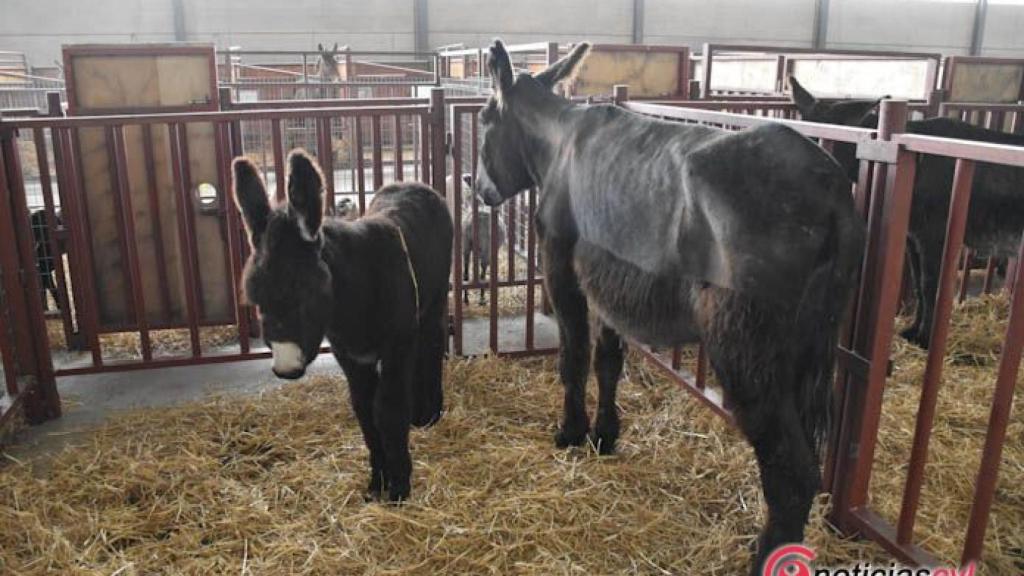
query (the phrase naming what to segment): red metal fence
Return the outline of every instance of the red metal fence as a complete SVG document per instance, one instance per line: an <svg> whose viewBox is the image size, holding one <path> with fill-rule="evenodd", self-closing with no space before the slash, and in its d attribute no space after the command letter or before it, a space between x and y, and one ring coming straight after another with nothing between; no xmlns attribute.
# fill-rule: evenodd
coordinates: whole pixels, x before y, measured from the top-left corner
<svg viewBox="0 0 1024 576"><path fill-rule="evenodd" d="M60 414L54 375L238 360L269 355L250 340L257 333L252 310L234 297L246 247L235 205L227 200L231 157L243 153L264 154L268 183L278 197L284 196L284 157L286 145L300 144L314 151L327 174L329 194L352 193L363 211L372 189L386 182L413 176L444 191L446 174L475 173L480 98L446 100L441 89L434 90L430 99L398 99L355 102L299 102L269 110L241 103L217 112L68 118L26 118L0 121L0 280L0 345L8 397L22 404L33 422ZM690 107L628 100L625 88L619 88L613 99L630 110L676 122L701 123L734 130L781 120L829 150L837 142L856 143L861 164L858 181L852 186L856 207L870 229L860 283L840 345L837 381L839 420L826 467L826 486L833 494L833 519L842 529L872 537L902 559L925 563L934 559L914 543L912 536L948 329L949 312L972 170L978 161L1024 167L1024 149L902 134L909 109L905 103L885 101L878 130L792 121L789 105L763 101L706 102ZM871 510L868 493L899 294L917 153L950 156L958 161L930 356L900 519L895 527ZM501 223L508 229L507 245L500 246L494 233L488 246L476 246L465 281L461 248L467 239L457 225L452 284L454 353L536 354L554 351L551 320L536 311L544 305L536 237L531 223L539 192L531 191L484 216L492 230ZM124 139L128 130L143 130L167 136L176 215L158 219L176 229L187 301L184 322L153 323L146 314L136 234ZM112 202L120 202L119 249L124 251L134 321L117 329L138 336L139 357L113 362L103 356L104 329L96 316L97 297L76 135L84 129L101 129L111 156L109 175L117 184ZM51 242L65 241L68 247L60 323L65 333L80 340L85 352L81 365L54 365L32 247L24 147L24 140L34 149L41 206L56 232ZM1024 339L1024 295L1016 291L1003 352L963 558L979 557ZM196 125L212 126L217 167L218 213L226 241L220 246L196 246L191 221L199 209L189 174L187 130ZM205 350L201 341L203 292L195 278L196 260L211 249L227 251L233 316L226 324L236 336L237 347L229 352ZM705 356L699 348L685 367L686 351L642 349L648 358L673 374L686 389L719 414L730 416L710 377ZM476 239L483 209L455 176L446 195L456 223L471 215L470 239ZM153 350L153 332L170 327L187 331L188 346L176 357L158 357ZM339 134L353 157L349 177L336 171ZM289 123L309 123L313 137L309 142L288 140ZM464 306L462 294L485 289L486 310ZM486 279L480 276L477 263L485 249L493 266ZM267 124L267 137L247 137L247 125ZM403 146L403 130L418 131L413 150ZM384 131L394 132L390 151L384 143ZM62 209L63 224L56 224L56 207ZM451 165L445 164L449 132ZM146 185L150 202L157 187Z"/></svg>
<svg viewBox="0 0 1024 576"><path fill-rule="evenodd" d="M934 566L936 557L915 543L914 532L932 430L937 417L936 404L950 324L950 315L974 167L979 162L1024 167L1024 148L902 134L908 112L905 102L885 101L882 106L879 130L870 130L785 121L789 125L829 149L835 141L857 143L861 168L853 192L857 208L865 219L869 232L858 292L840 342L837 381L839 419L827 460L825 486L833 493L833 519L844 532L857 533L877 541L902 560ZM894 525L874 510L868 497L879 431L883 392L889 371L895 319L898 312L911 198L918 154L945 156L956 161L940 285L913 441L899 517ZM1024 297L1018 289L1013 293L1009 322L1003 343L981 461L977 474L969 521L963 543L962 563L979 560L994 496L1024 338ZM624 102L627 109L674 121L708 124L731 129L755 126L769 119L637 102ZM680 369L681 351L661 352L646 350L646 354L675 376L684 387L718 412L728 415L719 394L705 386L706 363L699 353L693 373ZM1013 272L1017 282L1024 280L1023 266Z"/></svg>

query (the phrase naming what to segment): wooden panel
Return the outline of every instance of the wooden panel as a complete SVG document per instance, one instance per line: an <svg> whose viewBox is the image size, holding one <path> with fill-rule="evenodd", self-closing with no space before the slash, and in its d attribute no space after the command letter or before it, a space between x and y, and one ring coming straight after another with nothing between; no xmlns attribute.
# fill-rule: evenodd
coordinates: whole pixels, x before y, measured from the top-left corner
<svg viewBox="0 0 1024 576"><path fill-rule="evenodd" d="M628 84L631 97L650 97L671 96L678 91L679 53L617 50L613 51L603 51L595 48L584 62L573 84L572 93L578 96L610 95L615 84Z"/></svg>
<svg viewBox="0 0 1024 576"><path fill-rule="evenodd" d="M1009 64L956 62L949 101L962 102L1012 103L1018 102L1024 72L1024 65L1018 64Z"/></svg>
<svg viewBox="0 0 1024 576"><path fill-rule="evenodd" d="M137 111L178 111L215 109L217 104L212 47L181 45L73 45L65 48L69 98L74 115L110 114ZM146 317L153 326L181 326L185 324L186 296L182 269L187 255L181 253L169 138L166 125L153 125L150 129L152 175L147 167L143 129L137 126L128 125L124 128L126 177L130 192ZM87 209L87 228L92 248L101 331L123 329L134 324L129 284L115 193L115 181L104 129L81 129L79 134L82 183ZM229 321L233 318L223 218L224 191L219 191L218 204L202 207L196 191L203 182L216 187L219 181L212 124L195 124L187 126L187 174L198 256L201 308L205 312L200 321ZM161 222L159 238L154 225L157 216ZM154 214L152 197L160 213Z"/></svg>
<svg viewBox="0 0 1024 576"><path fill-rule="evenodd" d="M218 190L218 203L201 209L197 191L201 185L217 186L218 181L213 124L207 123L189 124L187 130L189 141L189 159L191 182L189 189L194 217L194 227L198 257L200 289L204 315L201 320L208 321L221 320L232 323L235 315L229 298L230 288L226 248L226 232L223 209L227 196L225 190Z"/></svg>
<svg viewBox="0 0 1024 576"><path fill-rule="evenodd" d="M459 58L452 58L449 63L449 73L450 77L455 78L466 78L466 73L463 61Z"/></svg>
<svg viewBox="0 0 1024 576"><path fill-rule="evenodd" d="M69 113L73 115L87 115L121 113L144 111L193 111L214 110L218 108L217 98L215 54L213 45L175 44L124 44L104 45L79 44L64 46L63 54Z"/></svg>

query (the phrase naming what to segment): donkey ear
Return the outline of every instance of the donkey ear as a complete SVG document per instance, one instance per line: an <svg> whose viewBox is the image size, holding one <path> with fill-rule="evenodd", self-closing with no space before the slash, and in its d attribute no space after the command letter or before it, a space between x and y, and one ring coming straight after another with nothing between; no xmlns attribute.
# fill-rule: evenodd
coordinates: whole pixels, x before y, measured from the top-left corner
<svg viewBox="0 0 1024 576"><path fill-rule="evenodd" d="M336 53L337 53L339 48L339 46L338 42L336 42L334 43L333 52Z"/></svg>
<svg viewBox="0 0 1024 576"><path fill-rule="evenodd" d="M496 39L489 51L488 66L494 85L495 91L499 94L511 88L513 84L514 80L513 72L509 56L501 40Z"/></svg>
<svg viewBox="0 0 1024 576"><path fill-rule="evenodd" d="M570 77L577 69L590 50L591 44L588 42L583 42L574 47L572 52L535 76L535 79L546 86L552 88L559 82L566 78Z"/></svg>
<svg viewBox="0 0 1024 576"><path fill-rule="evenodd" d="M833 113L836 117L836 121L842 125L855 126L859 126L880 104L882 100L889 96L877 99L866 99L845 101L836 103L833 107Z"/></svg>
<svg viewBox="0 0 1024 576"><path fill-rule="evenodd" d="M790 76L789 81L791 89L791 98L803 116L810 113L817 101L815 97L802 86L794 76Z"/></svg>
<svg viewBox="0 0 1024 576"><path fill-rule="evenodd" d="M323 216L323 176L319 167L313 159L304 151L296 148L289 156L288 197L288 203L290 211L297 216L300 232L305 240L311 241L315 240L319 233Z"/></svg>
<svg viewBox="0 0 1024 576"><path fill-rule="evenodd" d="M325 51L323 46L322 43L318 43L318 45L317 47L319 52L321 52L321 53Z"/></svg>
<svg viewBox="0 0 1024 576"><path fill-rule="evenodd" d="M236 204L242 215L248 231L250 242L253 247L257 246L266 228L270 209L266 190L263 180L254 164L247 157L238 157L233 161L234 187L234 196Z"/></svg>

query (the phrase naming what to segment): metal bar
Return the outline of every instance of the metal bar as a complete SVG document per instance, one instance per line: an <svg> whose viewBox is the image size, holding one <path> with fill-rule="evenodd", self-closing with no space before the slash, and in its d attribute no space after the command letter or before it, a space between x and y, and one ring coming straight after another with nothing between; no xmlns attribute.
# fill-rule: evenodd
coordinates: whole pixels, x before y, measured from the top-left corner
<svg viewBox="0 0 1024 576"><path fill-rule="evenodd" d="M273 154L275 170L276 198L278 202L284 201L286 196L285 185L286 174L285 176L283 145L282 141L281 120L276 118L271 121Z"/></svg>
<svg viewBox="0 0 1024 576"><path fill-rule="evenodd" d="M350 105L332 106L323 103L305 108L266 109L266 102L254 109L246 109L246 104L233 104L233 110L221 111L201 111L157 112L147 109L132 109L123 113L99 116L83 116L10 118L0 119L0 125L5 128L62 127L100 127L127 124L158 124L192 122L213 122L231 120L253 121L258 120L298 120L317 117L350 117L385 116L400 113L414 114L427 112L427 107L420 105L394 105L356 106ZM455 99L460 102L481 102L480 97ZM330 104L340 102L334 99Z"/></svg>
<svg viewBox="0 0 1024 576"><path fill-rule="evenodd" d="M149 362L152 358L152 350L147 319L144 292L140 267L130 184L127 172L127 161L123 127L112 128L115 150L115 176L118 182L117 190L123 210L124 217L121 221L123 237L127 245L129 274L130 280L129 289L132 293L135 321L139 334L143 360Z"/></svg>
<svg viewBox="0 0 1024 576"><path fill-rule="evenodd" d="M187 212L192 209L184 172L182 142L187 136L183 134L184 126L177 124L169 124L168 128L170 144L172 171L174 183L177 212L180 261L185 282L186 312L193 359L202 355L198 331L198 311L196 279L193 274L191 254L193 238L191 234Z"/></svg>
<svg viewBox="0 0 1024 576"><path fill-rule="evenodd" d="M237 207L233 201L228 200L228 188L233 187L231 168L229 126L219 123L215 125L217 141L218 176L225 201L224 209L226 214L229 267L229 285L234 303L240 350L241 354L248 354L250 350L250 340L249 313L239 296L242 290L241 280L242 266L242 247L243 241Z"/></svg>
<svg viewBox="0 0 1024 576"><path fill-rule="evenodd" d="M911 541L924 477L924 472L941 380L952 306L957 260L962 248L975 165L972 161L958 160L955 168L940 278L933 316L927 362L922 386L921 399L917 416L913 446L909 463L902 507L897 528L897 542L903 545Z"/></svg>
<svg viewBox="0 0 1024 576"><path fill-rule="evenodd" d="M702 62L702 76L700 84L700 99L708 99L711 94L711 78L713 57L712 54L712 44L708 43L703 43L703 50L701 58Z"/></svg>
<svg viewBox="0 0 1024 576"><path fill-rule="evenodd" d="M1012 297L1010 319L1006 331L984 446L975 489L962 558L963 564L980 560L989 516L996 488L999 468L1013 401L1014 389L1024 343L1024 294L1017 290ZM1018 284L1024 274L1024 267L1018 267L1016 274ZM1024 258L1024 242L1018 250L1018 259Z"/></svg>
<svg viewBox="0 0 1024 576"><path fill-rule="evenodd" d="M536 259L536 233L535 228L532 224L536 208L536 188L530 188L528 192L528 212L527 217L530 224L527 229L527 236L526 309L525 346L527 350L534 350L535 344L535 323L534 319L535 309L535 303Z"/></svg>
<svg viewBox="0 0 1024 576"><path fill-rule="evenodd" d="M383 176L382 143L381 117L377 116L371 117L372 141L372 164L374 183L374 189L378 190L384 185Z"/></svg>
<svg viewBox="0 0 1024 576"><path fill-rule="evenodd" d="M420 179L422 183L430 185L432 181L430 175L430 163L429 165L430 151L429 122L429 115L422 114L419 116L420 122L419 138L420 142ZM444 193L441 189L439 192Z"/></svg>
<svg viewBox="0 0 1024 576"><path fill-rule="evenodd" d="M514 196L506 202L508 214L507 220L506 243L507 247L508 271L508 281L515 281L515 249L516 227L517 197ZM497 229L491 229L491 236L497 236ZM497 269L497 261L495 261L495 269Z"/></svg>
<svg viewBox="0 0 1024 576"><path fill-rule="evenodd" d="M162 314L166 322L170 322L172 315L171 307L170 284L167 274L167 264L164 246L164 239L159 196L152 142L152 130L150 125L142 125L143 151L146 172L150 215L150 224L152 228L152 233L159 287Z"/></svg>
<svg viewBox="0 0 1024 576"><path fill-rule="evenodd" d="M472 272L471 277L474 284L480 281L481 275L480 249L479 242L480 235L479 230L479 199L475 191L470 191L471 218L470 222L472 249L471 255L472 261ZM479 131L479 124L475 115L470 115L471 139L471 156L470 160L471 170L474 180L477 174L478 161ZM462 178L462 163L453 163L453 171L452 178ZM453 125L453 130L461 130L461 125L457 126Z"/></svg>
<svg viewBox="0 0 1024 576"><path fill-rule="evenodd" d="M400 182L404 181L404 172L403 157L404 145L402 139L402 130L401 126L402 120L401 115L394 115L395 128L394 133L394 156L393 160L394 170L394 177L396 181Z"/></svg>
<svg viewBox="0 0 1024 576"><path fill-rule="evenodd" d="M191 263L195 286L194 290L197 316L200 323L206 318L205 309L205 303L202 290L203 285L199 257L199 253L195 231L195 215L193 189L193 182L191 174L190 149L188 131L188 124L179 124L178 131L182 162L181 167L184 199L186 208L185 217L190 248L190 252L181 257L188 258Z"/></svg>
<svg viewBox="0 0 1024 576"><path fill-rule="evenodd" d="M432 188L443 193L445 189L446 169L445 142L446 135L445 124L445 97L443 88L437 87L430 90L430 112L431 128L430 133L431 143L430 154L432 182Z"/></svg>
<svg viewBox="0 0 1024 576"><path fill-rule="evenodd" d="M633 348L641 352L646 358L665 371L687 392L731 425L735 425L734 417L725 406L724 399L716 389L710 388L701 389L697 387L693 379L693 375L685 371L672 369L671 362L663 358L660 354L653 352L646 346L633 342Z"/></svg>
<svg viewBox="0 0 1024 576"><path fill-rule="evenodd" d="M629 100L622 105L628 109L644 114L678 120L719 124L731 127L742 128L781 123L793 128L805 136L815 138L824 138L835 141L856 143L874 140L877 130L793 120L780 121L776 119L733 113L665 105L633 100Z"/></svg>
<svg viewBox="0 0 1024 576"><path fill-rule="evenodd" d="M452 190L446 194L454 224L452 282L454 288L453 293L454 322L453 327L453 350L456 355L463 355L463 289L463 268L462 247L465 240L462 235L462 176L457 176L452 179ZM456 171L460 170L462 157L462 134L460 113L452 112L453 138L452 157ZM427 163L425 155L422 164L425 170ZM423 129L427 128L424 122Z"/></svg>
<svg viewBox="0 0 1024 576"><path fill-rule="evenodd" d="M230 146L227 130L228 122L216 122L212 124L217 186L216 215L218 229L224 241L220 247L223 253L224 277L226 281L224 287L227 305L229 310L236 309L240 291L233 289L234 268L232 263L230 234L227 219L228 205L233 203L230 191L231 181L228 175L231 171L230 158L228 158Z"/></svg>
<svg viewBox="0 0 1024 576"><path fill-rule="evenodd" d="M118 247L120 254L121 270L126 293L126 310L129 317L135 315L135 303L131 293L132 280L130 271L127 239L124 234L126 217L120 188L123 184L120 178L113 177L110 182L111 186L113 210L119 231L118 238ZM115 141L115 131L120 128L116 126L106 126L104 135L106 148L108 168L108 175L117 175L117 155Z"/></svg>
<svg viewBox="0 0 1024 576"><path fill-rule="evenodd" d="M498 210L492 209L490 212L490 230L491 230L489 247L491 260L492 263L488 278L490 282L489 310L490 322L489 338L491 351L496 354L498 353L498 278L499 275L497 235L493 232L497 230L498 223Z"/></svg>
<svg viewBox="0 0 1024 576"><path fill-rule="evenodd" d="M354 143L355 163L357 180L358 203L360 215L364 214L366 210L365 187L364 145L362 135L362 118L357 117L353 119L354 125Z"/></svg>
<svg viewBox="0 0 1024 576"><path fill-rule="evenodd" d="M702 342L698 348L696 380L695 385L698 390L703 390L706 388L706 384L708 368L708 364L705 346Z"/></svg>
<svg viewBox="0 0 1024 576"><path fill-rule="evenodd" d="M93 365L103 365L102 353L98 337L99 330L98 301L95 291L96 285L87 202L83 176L79 167L77 154L79 150L77 134L70 129L62 129L62 144L65 149L63 153L68 171L67 179L70 184L69 192L66 196L66 209L69 213L66 219L70 224L70 230L73 240L69 248L71 254L80 274L72 280L72 287L78 286L81 292L82 301L75 300L76 310L81 311L85 321L79 326L90 349Z"/></svg>
<svg viewBox="0 0 1024 576"><path fill-rule="evenodd" d="M331 135L331 120L328 118L316 119L317 151L320 166L325 177L325 190L329 201L325 207L328 214L334 214L336 201L335 198L335 182L333 160L333 147Z"/></svg>
<svg viewBox="0 0 1024 576"><path fill-rule="evenodd" d="M849 518L852 525L852 530L878 543L888 552L901 561L918 566L936 566L941 564L940 560L925 550L913 544L900 545L896 542L895 530L890 523L867 507L863 507L850 512Z"/></svg>

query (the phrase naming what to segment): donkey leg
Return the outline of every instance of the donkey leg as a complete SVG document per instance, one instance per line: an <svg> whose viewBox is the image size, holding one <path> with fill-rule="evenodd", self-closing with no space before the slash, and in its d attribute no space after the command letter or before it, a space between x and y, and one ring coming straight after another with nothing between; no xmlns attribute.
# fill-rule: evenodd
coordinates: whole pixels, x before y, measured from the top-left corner
<svg viewBox="0 0 1024 576"><path fill-rule="evenodd" d="M464 250L463 255L463 282L466 283L470 280L470 274L471 252ZM468 304L469 300L468 289L463 288L463 303Z"/></svg>
<svg viewBox="0 0 1024 576"><path fill-rule="evenodd" d="M381 364L381 376L374 404L374 422L380 434L385 456L385 469L389 480L388 499L395 502L407 499L410 492L410 479L412 466L408 443L410 423L410 394L415 363L416 346L412 342L394 346L383 358Z"/></svg>
<svg viewBox="0 0 1024 576"><path fill-rule="evenodd" d="M913 238L908 238L906 247L908 260L911 272L911 280L916 302L912 324L901 332L900 336L909 341L915 341L921 328L923 300L924 302L921 264L921 260L918 246L916 242Z"/></svg>
<svg viewBox="0 0 1024 576"><path fill-rule="evenodd" d="M554 239L545 243L545 282L552 301L558 322L560 339L559 354L559 370L565 393L563 421L555 437L556 447L581 446L586 440L589 424L585 406L585 385L588 377L590 346L587 301L580 288L572 266L572 245Z"/></svg>
<svg viewBox="0 0 1024 576"><path fill-rule="evenodd" d="M413 398L412 424L416 426L431 426L441 418L443 407L443 366L447 335L446 296L432 305L423 316L419 330Z"/></svg>
<svg viewBox="0 0 1024 576"><path fill-rule="evenodd" d="M598 408L591 440L601 455L613 454L620 429L620 424L616 402L616 394L617 384L621 375L626 347L618 333L608 325L602 325L594 356L594 367L599 387L599 395Z"/></svg>
<svg viewBox="0 0 1024 576"><path fill-rule="evenodd" d="M816 457L809 441L806 437L791 398L784 397L774 406L763 405L737 409L737 419L744 433L754 448L760 471L763 494L768 507L768 520L758 539L757 550L750 572L752 576L761 575L763 562L770 553L783 544L802 542L813 499L820 486L820 478Z"/></svg>
<svg viewBox="0 0 1024 576"><path fill-rule="evenodd" d="M378 376L375 364L358 364L336 352L336 356L347 378L350 394L350 400L369 452L370 476L366 494L367 500L380 498L383 490L388 488L388 478L385 466L385 454L380 435L374 421L374 401L378 386Z"/></svg>
<svg viewBox="0 0 1024 576"><path fill-rule="evenodd" d="M908 340L925 349L929 348L935 302L937 295L941 270L942 253L944 246L944 239L940 235L930 241L922 240L919 244L919 255L921 278L920 283L921 289L918 311L920 318L917 334Z"/></svg>
<svg viewBox="0 0 1024 576"><path fill-rule="evenodd" d="M489 278L488 273L488 266L489 262L481 259L480 264L480 277L481 281L485 278ZM479 305L482 306L485 304L485 288L481 286L479 296ZM490 272L493 273L493 270Z"/></svg>

